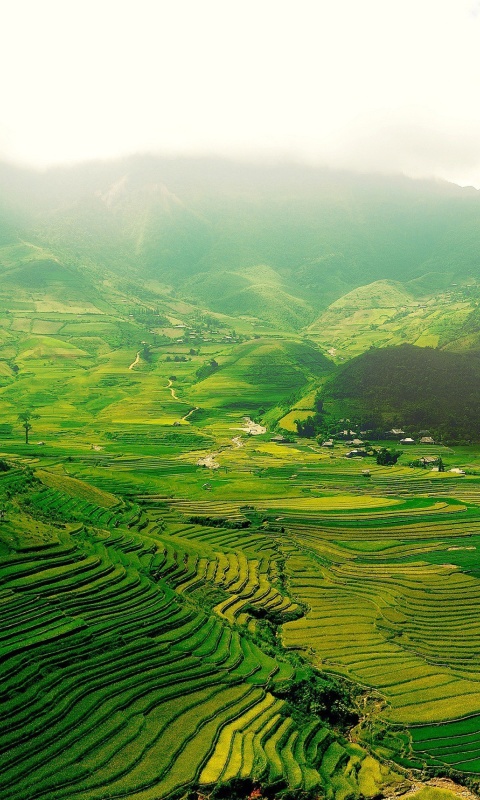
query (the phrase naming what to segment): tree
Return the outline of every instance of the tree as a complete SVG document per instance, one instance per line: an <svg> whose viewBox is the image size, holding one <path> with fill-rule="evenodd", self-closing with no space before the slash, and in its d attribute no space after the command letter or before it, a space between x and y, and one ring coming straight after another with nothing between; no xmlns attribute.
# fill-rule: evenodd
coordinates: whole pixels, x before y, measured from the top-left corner
<svg viewBox="0 0 480 800"><path fill-rule="evenodd" d="M402 454L402 452L395 449L390 450L385 448L381 448L377 453L376 458L376 464L384 466L392 465L396 464L399 458Z"/></svg>
<svg viewBox="0 0 480 800"><path fill-rule="evenodd" d="M22 424L25 431L25 442L28 446L29 442L29 432L32 427L30 420L38 418L38 415L34 414L31 410L27 410L18 414L18 419Z"/></svg>
<svg viewBox="0 0 480 800"><path fill-rule="evenodd" d="M314 438L316 431L315 419L313 416L309 416L303 420L295 420L295 424L297 428L297 433L299 437Z"/></svg>
<svg viewBox="0 0 480 800"><path fill-rule="evenodd" d="M317 415L323 415L324 411L323 402L320 392L317 392L314 399L314 407Z"/></svg>
<svg viewBox="0 0 480 800"><path fill-rule="evenodd" d="M219 367L218 362L212 357L208 362L204 363L196 372L196 376L199 381L204 379L215 372Z"/></svg>

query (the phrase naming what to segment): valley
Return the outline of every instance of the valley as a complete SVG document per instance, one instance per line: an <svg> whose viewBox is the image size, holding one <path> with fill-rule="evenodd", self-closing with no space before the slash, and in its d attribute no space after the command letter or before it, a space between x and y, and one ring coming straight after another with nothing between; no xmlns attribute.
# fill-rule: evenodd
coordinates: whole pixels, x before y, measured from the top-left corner
<svg viewBox="0 0 480 800"><path fill-rule="evenodd" d="M0 798L74 800L255 797L342 800L400 796L444 800L480 786L480 664L478 606L480 598L480 431L478 427L480 278L474 233L479 203L469 191L400 181L388 214L381 179L359 190L360 178L270 175L266 188L224 173L222 192L204 164L158 164L165 182L144 182L141 163L123 183L110 164L94 174L96 188L58 188L61 176L24 176L13 199L4 177L0 255L0 666L2 685ZM399 456L392 465L381 464L381 449ZM369 237L358 208L372 212ZM462 219L462 248L451 220Z"/></svg>

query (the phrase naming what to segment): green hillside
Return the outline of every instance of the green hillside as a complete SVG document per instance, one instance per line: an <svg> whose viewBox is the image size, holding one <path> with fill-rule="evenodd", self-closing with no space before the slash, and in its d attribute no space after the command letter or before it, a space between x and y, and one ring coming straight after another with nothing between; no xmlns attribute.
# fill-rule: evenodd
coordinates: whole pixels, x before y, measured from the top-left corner
<svg viewBox="0 0 480 800"><path fill-rule="evenodd" d="M49 258L94 279L100 274L112 277L115 288L129 292L129 284L142 286L147 295L173 293L225 314L252 316L275 327L297 330L314 321L316 314L359 287L374 284L393 302L392 286L407 297L418 301L478 280L479 247L476 233L480 219L480 206L476 191L440 183L394 178L360 176L298 166L239 165L221 160L136 158L115 162L32 173L5 166L0 169L0 190L3 206L3 233L10 246L28 242L47 251ZM26 283L39 281L35 273L26 273Z"/></svg>
<svg viewBox="0 0 480 800"><path fill-rule="evenodd" d="M200 299L210 309L232 315L242 315L263 320L269 323L275 328L283 330L299 330L315 314L308 302L285 291L285 285L281 274L270 267L261 265L233 272L201 272L185 284L183 291L190 297Z"/></svg>
<svg viewBox="0 0 480 800"><path fill-rule="evenodd" d="M232 348L225 356L219 356L216 368L206 377L198 381L192 388L190 395L201 405L245 410L254 413L263 413L273 406L289 405L295 396L301 395L309 385L314 385L320 376L331 371L333 365L321 352L311 345L286 339L280 341L258 338Z"/></svg>
<svg viewBox="0 0 480 800"><path fill-rule="evenodd" d="M407 292L401 284L388 281L377 281L372 284L362 286L343 296L330 305L308 328L308 334L338 362L355 357L372 346L381 347L401 345L406 342L423 347L434 347L465 350L476 348L475 330L475 311L478 295L476 286L455 285L444 291L439 291L420 300Z"/></svg>

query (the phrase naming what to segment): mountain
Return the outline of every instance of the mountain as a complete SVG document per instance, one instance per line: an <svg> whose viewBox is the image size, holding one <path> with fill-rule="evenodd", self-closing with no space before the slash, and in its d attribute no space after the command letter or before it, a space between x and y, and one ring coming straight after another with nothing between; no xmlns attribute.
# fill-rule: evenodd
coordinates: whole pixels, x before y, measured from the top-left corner
<svg viewBox="0 0 480 800"><path fill-rule="evenodd" d="M177 296L223 314L256 318L274 327L296 331L313 322L333 303L333 310L345 305L359 287L396 285L402 306L404 294L411 302L478 281L480 249L477 233L480 220L479 192L443 182L416 181L399 177L364 176L298 165L246 165L215 159L171 159L139 156L117 161L35 172L4 165L0 168L0 246L35 246L50 254L48 258L87 275L90 282L112 279L117 289L128 291L131 284L141 285L146 297Z"/></svg>
<svg viewBox="0 0 480 800"><path fill-rule="evenodd" d="M152 156L38 173L0 164L0 553L2 584L2 731L5 747L0 796L9 800L50 797L78 800L133 796L145 798L372 798L398 796L427 778L453 774L478 792L480 772L477 744L480 714L478 641L467 632L480 599L478 557L480 530L478 447L407 446L395 468L347 458L347 442L321 449L313 435L349 430L403 428L416 437L422 428L443 443L480 441L478 410L480 383L478 193L443 183L351 175L291 165L256 166L203 159L156 159ZM445 473L409 468L409 461L434 452L444 459ZM417 798L432 797L436 789L424 784Z"/></svg>

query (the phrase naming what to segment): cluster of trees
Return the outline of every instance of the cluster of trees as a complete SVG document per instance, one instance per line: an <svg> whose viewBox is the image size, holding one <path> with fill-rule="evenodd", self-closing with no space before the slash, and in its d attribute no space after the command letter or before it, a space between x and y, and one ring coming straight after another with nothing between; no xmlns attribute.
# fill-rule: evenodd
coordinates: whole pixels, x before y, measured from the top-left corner
<svg viewBox="0 0 480 800"><path fill-rule="evenodd" d="M224 782L217 783L212 790L206 793L205 787L194 787L185 796L184 790L178 793L178 800L205 800L206 794L210 800L251 800L251 798L258 798L258 800L318 800L322 795L318 787L307 790L303 789L290 789L283 778L279 779L270 783L255 781L250 778L232 778ZM173 795L172 800L177 800L177 796Z"/></svg>
<svg viewBox="0 0 480 800"><path fill-rule="evenodd" d="M382 448L375 452L376 458L376 464L383 466L390 466L395 465L402 454L402 451L394 449Z"/></svg>
<svg viewBox="0 0 480 800"><path fill-rule="evenodd" d="M128 312L130 317L132 317L138 322L146 326L165 326L169 324L168 320L160 311L158 307L136 306L130 308ZM134 291L138 294L138 287L136 287Z"/></svg>
<svg viewBox="0 0 480 800"><path fill-rule="evenodd" d="M297 429L297 436L308 438L313 438L323 431L325 424L325 419L323 403L322 399L318 391L314 400L314 413L302 420L300 419L295 420L295 424Z"/></svg>
<svg viewBox="0 0 480 800"><path fill-rule="evenodd" d="M215 316L207 312L196 311L188 317L188 323L192 328L207 329L209 330L222 328L226 328L226 323L219 319Z"/></svg>
<svg viewBox="0 0 480 800"><path fill-rule="evenodd" d="M212 357L208 362L204 363L196 372L197 380L202 380L206 378L213 373L218 370L219 366L218 362Z"/></svg>
<svg viewBox="0 0 480 800"><path fill-rule="evenodd" d="M247 519L237 520L233 520L223 517L217 517L192 515L187 520L193 524L194 524L212 527L219 527L233 529L243 529L251 526L251 521Z"/></svg>
<svg viewBox="0 0 480 800"><path fill-rule="evenodd" d="M293 717L304 716L316 716L329 724L345 731L358 723L359 718L355 706L355 697L347 684L333 677L320 675L311 670L307 670L306 677L291 681L288 685L276 687L271 690L274 695L286 700L288 707L288 711Z"/></svg>
<svg viewBox="0 0 480 800"><path fill-rule="evenodd" d="M143 347L141 351L141 356L147 363L151 362L152 358L152 354L149 343L143 342Z"/></svg>

